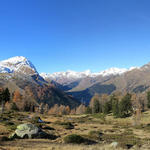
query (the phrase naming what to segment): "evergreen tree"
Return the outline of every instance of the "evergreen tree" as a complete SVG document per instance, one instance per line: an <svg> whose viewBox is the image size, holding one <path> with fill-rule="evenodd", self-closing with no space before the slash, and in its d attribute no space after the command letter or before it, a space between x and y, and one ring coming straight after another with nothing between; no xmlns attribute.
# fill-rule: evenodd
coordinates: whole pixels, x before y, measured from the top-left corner
<svg viewBox="0 0 150 150"><path fill-rule="evenodd" d="M5 103L10 100L10 93L8 88L6 88L3 93L3 99L5 102Z"/></svg>
<svg viewBox="0 0 150 150"><path fill-rule="evenodd" d="M112 109L112 105L111 101L109 101L105 103L104 106L104 114L109 114L110 113Z"/></svg>
<svg viewBox="0 0 150 150"><path fill-rule="evenodd" d="M127 117L131 114L132 110L131 95L132 94L127 93L122 99L120 103L119 104L119 116L122 118Z"/></svg>
<svg viewBox="0 0 150 150"><path fill-rule="evenodd" d="M10 109L15 111L19 111L18 107L17 107L16 103L13 102L11 105L11 108Z"/></svg>
<svg viewBox="0 0 150 150"><path fill-rule="evenodd" d="M87 107L86 108L85 113L88 114L92 114L92 110L89 106Z"/></svg>
<svg viewBox="0 0 150 150"><path fill-rule="evenodd" d="M93 109L92 113L97 113L101 112L100 105L100 104L98 100L94 100L93 107Z"/></svg>
<svg viewBox="0 0 150 150"><path fill-rule="evenodd" d="M150 108L150 91L148 91L147 94L147 107Z"/></svg>
<svg viewBox="0 0 150 150"><path fill-rule="evenodd" d="M1 113L3 113L5 104L7 102L10 100L10 93L8 88L6 88L6 89L1 91L0 95L1 107Z"/></svg>
<svg viewBox="0 0 150 150"><path fill-rule="evenodd" d="M118 117L119 117L119 100L115 97L113 97L112 104L112 110L113 116Z"/></svg>

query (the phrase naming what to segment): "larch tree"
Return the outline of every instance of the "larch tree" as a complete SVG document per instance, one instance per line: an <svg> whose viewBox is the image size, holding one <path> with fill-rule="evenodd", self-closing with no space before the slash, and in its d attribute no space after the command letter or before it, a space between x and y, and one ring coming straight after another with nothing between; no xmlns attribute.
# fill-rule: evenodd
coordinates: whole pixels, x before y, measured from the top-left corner
<svg viewBox="0 0 150 150"><path fill-rule="evenodd" d="M56 104L54 106L49 109L48 114L56 114L54 115L59 114L59 106L60 105Z"/></svg>
<svg viewBox="0 0 150 150"><path fill-rule="evenodd" d="M44 109L44 113L47 114L49 110L49 105L47 104L45 104Z"/></svg>
<svg viewBox="0 0 150 150"><path fill-rule="evenodd" d="M13 95L13 103L15 103L19 110L23 110L23 105L24 105L22 100L22 96L19 91L20 90L15 90L14 94Z"/></svg>
<svg viewBox="0 0 150 150"><path fill-rule="evenodd" d="M69 115L71 111L69 106L66 106L65 109L67 115Z"/></svg>
<svg viewBox="0 0 150 150"><path fill-rule="evenodd" d="M77 114L84 114L86 110L86 109L85 105L81 104L78 108L77 106L76 113Z"/></svg>
<svg viewBox="0 0 150 150"><path fill-rule="evenodd" d="M101 108L100 104L99 100L100 102L100 96L97 94L93 96L90 102L90 108L92 109L92 113L97 113L101 112Z"/></svg>
<svg viewBox="0 0 150 150"><path fill-rule="evenodd" d="M76 113L76 109L74 108L72 109L71 109L70 113L71 115L75 115Z"/></svg>
<svg viewBox="0 0 150 150"><path fill-rule="evenodd" d="M119 117L119 101L118 97L117 97L114 95L111 96L112 106L112 110L113 116L118 117Z"/></svg>

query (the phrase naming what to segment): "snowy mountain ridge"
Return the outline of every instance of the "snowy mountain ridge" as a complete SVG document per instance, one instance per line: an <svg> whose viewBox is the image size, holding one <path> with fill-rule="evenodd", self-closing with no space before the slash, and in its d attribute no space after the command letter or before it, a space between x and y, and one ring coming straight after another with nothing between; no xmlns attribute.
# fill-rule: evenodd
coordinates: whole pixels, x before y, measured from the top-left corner
<svg viewBox="0 0 150 150"><path fill-rule="evenodd" d="M126 72L130 71L134 69L137 69L137 67L132 67L128 69L124 68L111 68L97 73L93 73L89 70L87 70L83 72L77 72L69 70L65 72L57 72L52 74L48 73L41 73L40 75L45 79L49 78L53 80L53 79L57 80L59 78L63 78L78 79L88 77L90 77L103 76L103 77L113 75L120 75Z"/></svg>

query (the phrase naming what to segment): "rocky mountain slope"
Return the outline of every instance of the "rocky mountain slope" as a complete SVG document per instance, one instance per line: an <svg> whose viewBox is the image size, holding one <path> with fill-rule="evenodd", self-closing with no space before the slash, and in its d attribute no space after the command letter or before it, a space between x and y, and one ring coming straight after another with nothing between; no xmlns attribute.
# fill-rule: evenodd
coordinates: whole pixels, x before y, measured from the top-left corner
<svg viewBox="0 0 150 150"><path fill-rule="evenodd" d="M22 95L30 95L30 99L34 99L36 102L40 104L41 102L50 105L48 106L53 106L54 104L58 104L69 105L70 107L74 107L78 105L80 103L76 100L71 96L70 96L61 90L57 88L54 84L51 84L44 80L43 77L41 77L32 63L26 58L21 56L17 56L0 62L0 87L8 87L12 94L15 90L19 90Z"/></svg>
<svg viewBox="0 0 150 150"><path fill-rule="evenodd" d="M87 75L81 77L75 78L71 82L71 80L70 76L65 76L67 80L66 79L64 83L58 81L61 81L61 77L63 77L62 81L63 79L64 81L64 73L62 73L61 76L59 72L59 77L56 73L54 74L45 76L41 75L48 81L53 80L62 85L60 86L59 84L59 87L75 97L81 101L87 102L88 103L92 96L96 93L102 94L107 93L105 94L110 94L116 91L126 92L134 92L138 93L140 92L144 92L150 89L150 63L147 64L141 67L133 67L129 69L123 69L113 68L103 71L99 73L93 73L95 74L90 73Z"/></svg>

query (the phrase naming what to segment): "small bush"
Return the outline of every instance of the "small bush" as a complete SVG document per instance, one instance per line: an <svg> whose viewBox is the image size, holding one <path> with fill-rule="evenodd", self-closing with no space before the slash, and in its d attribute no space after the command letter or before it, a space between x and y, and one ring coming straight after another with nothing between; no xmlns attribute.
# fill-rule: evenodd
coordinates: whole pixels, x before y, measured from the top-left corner
<svg viewBox="0 0 150 150"><path fill-rule="evenodd" d="M13 126L9 126L8 128L13 131L16 130L17 126L18 125L11 125Z"/></svg>
<svg viewBox="0 0 150 150"><path fill-rule="evenodd" d="M74 129L74 125L72 123L68 122L62 124L65 129Z"/></svg>
<svg viewBox="0 0 150 150"><path fill-rule="evenodd" d="M85 139L79 135L74 134L70 134L72 135L69 135L64 138L64 142L67 143L80 144L85 142Z"/></svg>
<svg viewBox="0 0 150 150"><path fill-rule="evenodd" d="M8 141L10 139L6 136L2 136L1 138L0 136L0 141Z"/></svg>
<svg viewBox="0 0 150 150"><path fill-rule="evenodd" d="M102 140L102 137L103 133L99 131L91 131L88 133L88 137L96 140Z"/></svg>
<svg viewBox="0 0 150 150"><path fill-rule="evenodd" d="M64 129L74 129L74 125L70 122L61 122L58 121L54 123L62 126L63 126Z"/></svg>
<svg viewBox="0 0 150 150"><path fill-rule="evenodd" d="M4 122L5 125L10 126L14 125L14 123L10 121L6 121L8 122Z"/></svg>
<svg viewBox="0 0 150 150"><path fill-rule="evenodd" d="M9 129L14 131L16 128L17 126L18 125L10 121L6 121L2 123Z"/></svg>
<svg viewBox="0 0 150 150"><path fill-rule="evenodd" d="M38 123L40 117L33 117L31 122L34 123Z"/></svg>
<svg viewBox="0 0 150 150"><path fill-rule="evenodd" d="M101 113L96 113L98 114L93 114L92 117L95 118L101 119L101 120L105 122L105 119L106 115Z"/></svg>

